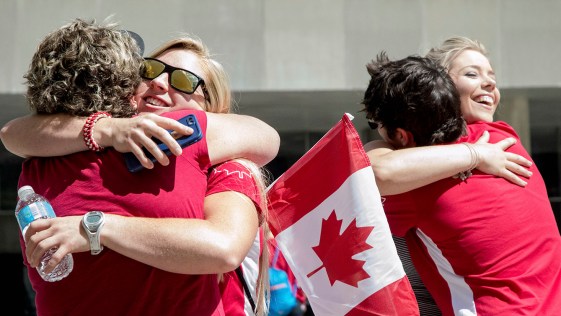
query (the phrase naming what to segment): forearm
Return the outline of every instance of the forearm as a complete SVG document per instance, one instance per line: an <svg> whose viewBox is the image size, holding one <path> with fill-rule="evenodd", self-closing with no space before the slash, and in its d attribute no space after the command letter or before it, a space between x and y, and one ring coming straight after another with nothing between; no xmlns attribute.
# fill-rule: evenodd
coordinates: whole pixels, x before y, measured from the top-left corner
<svg viewBox="0 0 561 316"><path fill-rule="evenodd" d="M217 273L230 271L233 269L225 259L231 240L203 220L193 219L162 219L122 217L106 214L106 223L103 228L101 236L101 241L103 245L123 255L151 266L164 270L176 273L191 274L198 274Z"/></svg>
<svg viewBox="0 0 561 316"><path fill-rule="evenodd" d="M27 157L35 156L40 157L59 156L89 150L84 140L83 130L87 117L77 117L64 114L53 114L51 115L31 115L12 120L3 127L0 135L7 149L18 156ZM129 118L109 118L105 117L96 121L92 130L92 138L100 147L111 147L120 152L132 152L146 168L153 168L153 163L147 158L143 149L148 150L157 160L161 165L169 165L169 159L159 148L153 138L157 138L167 145L175 155L180 155L182 150L173 137L167 131L172 130L183 135L189 135L193 130L174 120L151 114Z"/></svg>
<svg viewBox="0 0 561 316"><path fill-rule="evenodd" d="M83 140L81 131L86 118L80 117L75 117L64 114L54 114L50 115L28 115L12 120L5 125L0 132L0 136L5 147L14 154L23 157L29 157L34 156L45 157L66 155L70 153L82 151L87 149Z"/></svg>
<svg viewBox="0 0 561 316"><path fill-rule="evenodd" d="M209 148L209 157L213 165L228 160L236 158L245 158L254 162L260 166L264 166L277 156L280 145L280 138L278 133L274 128L262 121L254 117L244 115L230 114L221 114L207 113L209 123L207 129L207 140Z"/></svg>
<svg viewBox="0 0 561 316"><path fill-rule="evenodd" d="M440 145L410 148L396 150L388 144L382 141L374 141L365 145L365 149L369 155L381 195L391 195L406 192L440 180L475 168L484 173L502 178L517 185L524 187L528 184L523 178L529 178L533 175L528 168L532 165L531 161L520 155L505 151L517 141L513 137L508 137L493 144L488 143L489 139L489 133L485 131L474 144L464 144Z"/></svg>
<svg viewBox="0 0 561 316"><path fill-rule="evenodd" d="M364 147L367 150L381 195L393 195L409 191L457 174L467 170L473 166L473 158L468 147L462 144L435 146L408 148L396 150L392 150L387 148L378 148L376 149L368 145Z"/></svg>
<svg viewBox="0 0 561 316"><path fill-rule="evenodd" d="M195 274L221 273L231 271L241 264L252 244L258 230L258 219L255 207L249 199L235 192L225 192L209 196L205 200L205 219L148 218L123 217L115 215L107 215L106 223L102 230L101 239L102 244L123 255L160 269L176 273Z"/></svg>

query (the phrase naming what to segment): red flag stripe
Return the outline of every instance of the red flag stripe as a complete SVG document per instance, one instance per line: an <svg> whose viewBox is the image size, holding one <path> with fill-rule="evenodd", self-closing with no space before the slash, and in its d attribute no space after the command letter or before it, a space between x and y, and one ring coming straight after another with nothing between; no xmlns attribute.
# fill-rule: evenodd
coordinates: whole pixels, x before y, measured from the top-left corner
<svg viewBox="0 0 561 316"><path fill-rule="evenodd" d="M348 177L355 172L366 167L370 167L370 162L362 146L360 138L349 117L345 115L340 122L327 133L299 160L273 183L268 191L268 199L270 203L269 224L274 235L276 235L316 207L327 197L337 190ZM306 181L296 181L302 177L293 177L294 172L311 177ZM347 141L331 141L338 138L347 138ZM286 208L288 202L292 204L290 208Z"/></svg>
<svg viewBox="0 0 561 316"><path fill-rule="evenodd" d="M348 316L371 315L398 316L406 316L419 315L419 312L417 302L411 288L408 278L404 277L376 292L356 306L345 315Z"/></svg>

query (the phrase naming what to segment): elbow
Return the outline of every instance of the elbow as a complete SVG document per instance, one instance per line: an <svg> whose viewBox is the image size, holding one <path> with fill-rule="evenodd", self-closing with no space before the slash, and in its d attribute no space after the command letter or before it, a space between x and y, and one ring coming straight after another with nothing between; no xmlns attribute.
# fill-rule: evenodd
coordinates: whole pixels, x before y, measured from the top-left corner
<svg viewBox="0 0 561 316"><path fill-rule="evenodd" d="M238 266L239 267L245 258L246 254L236 250L229 248L228 249L224 248L220 253L222 253L216 258L218 270L217 273L224 273L235 270Z"/></svg>
<svg viewBox="0 0 561 316"><path fill-rule="evenodd" d="M393 185L393 179L392 174L388 168L382 168L372 163L372 168L374 173L376 184L381 196L394 194L392 189Z"/></svg>
<svg viewBox="0 0 561 316"><path fill-rule="evenodd" d="M272 132L268 142L269 146L270 149L265 153L264 162L263 166L264 165L268 163L274 159L278 154L280 147L280 136L277 131L273 129L273 132Z"/></svg>
<svg viewBox="0 0 561 316"><path fill-rule="evenodd" d="M260 154L253 159L249 159L251 160L261 167L264 166L273 160L278 154L280 147L280 136L276 130L269 126L269 130L263 135L262 143L263 145L260 150Z"/></svg>
<svg viewBox="0 0 561 316"><path fill-rule="evenodd" d="M244 257L232 256L228 256L223 262L222 268L222 272L227 272L235 270L235 269L241 265L244 259Z"/></svg>
<svg viewBox="0 0 561 316"><path fill-rule="evenodd" d="M251 244L244 245L244 243L240 242L240 238L237 238L231 234L226 235L221 238L215 238L212 248L214 250L212 256L218 271L214 272L219 273L232 271L239 267L247 255L251 247Z"/></svg>
<svg viewBox="0 0 561 316"><path fill-rule="evenodd" d="M18 146L17 145L9 141L9 140L14 138L9 136L11 131L10 127L10 123L5 124L0 130L0 139L2 143L7 150L13 154L23 158L27 158L28 156L18 150Z"/></svg>

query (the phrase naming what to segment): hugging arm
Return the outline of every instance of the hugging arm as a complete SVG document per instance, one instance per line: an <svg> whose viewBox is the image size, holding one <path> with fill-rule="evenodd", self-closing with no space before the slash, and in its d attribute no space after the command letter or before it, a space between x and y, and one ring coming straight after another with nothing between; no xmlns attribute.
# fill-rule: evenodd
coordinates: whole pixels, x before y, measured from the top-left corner
<svg viewBox="0 0 561 316"><path fill-rule="evenodd" d="M504 151L517 141L513 138L507 138L495 144L488 143L489 135L486 131L481 138L472 147L477 153L475 157L473 152L464 144L441 145L407 148L397 150L384 141L375 141L368 143L364 146L371 162L372 166L381 195L393 195L409 191L468 170L475 162L475 168L485 173L501 177L522 187L528 184L521 177L529 178L532 173L526 168L531 166L531 162L522 156Z"/></svg>
<svg viewBox="0 0 561 316"><path fill-rule="evenodd" d="M36 156L40 157L59 156L87 150L81 131L87 118L61 114L39 115L35 114L14 119L6 124L0 132L0 137L6 148L11 152L22 157ZM207 113L209 120L207 131L207 139L210 151L209 155L213 165L234 158L246 158L262 166L268 163L277 155L280 144L279 134L270 126L255 117L233 114L215 114ZM103 118L96 122L93 131L93 137L101 147L112 147L121 152L132 152L146 168L153 169L153 163L144 155L143 147L153 154L160 164L169 165L169 159L158 147L150 137L158 138L167 145L176 156L181 154L181 148L166 130L173 130L183 135L190 135L193 130L172 119L148 113L132 118Z"/></svg>
<svg viewBox="0 0 561 316"><path fill-rule="evenodd" d="M86 150L87 149L81 137L81 130L86 118L74 117L64 114L42 115L37 114L35 115L28 115L14 119L5 124L0 131L0 136L5 147L14 154L24 158L35 156L46 157L64 155L70 153Z"/></svg>
<svg viewBox="0 0 561 316"><path fill-rule="evenodd" d="M0 131L0 136L6 148L14 154L23 157L46 157L59 156L89 150L84 141L82 130L87 118L74 116L66 114L33 114L14 119L7 123ZM171 150L174 154L181 155L181 148L166 130L173 130L180 134L187 135L193 133L192 129L185 126L172 119L151 114L147 114L131 118L103 118L96 122L92 133L95 140L101 147L112 147L121 152L133 152L145 167L152 168L153 164L144 154L142 147L147 148L161 164L165 165L169 164L169 159L157 146L151 138L153 136L163 141Z"/></svg>
<svg viewBox="0 0 561 316"><path fill-rule="evenodd" d="M207 113L208 121L207 133L206 135L209 148L209 157L212 165L228 160L236 158L245 158L255 163L260 166L263 166L272 160L277 155L280 145L280 138L278 132L273 128L264 122L254 117L245 115L233 114L225 114Z"/></svg>
<svg viewBox="0 0 561 316"><path fill-rule="evenodd" d="M250 248L257 233L258 225L258 214L255 205L247 196L231 191L226 191L207 196L204 202L206 219L155 218L125 217L106 213L104 226L101 232L101 242L104 246L125 256L160 269L176 273L197 274L223 273L233 270L240 265ZM81 225L82 216L69 216L35 221L31 223L26 234L26 255L29 262L33 267L38 266L42 253L54 246L59 247L46 267L46 271L51 271L67 253L90 251L89 242Z"/></svg>

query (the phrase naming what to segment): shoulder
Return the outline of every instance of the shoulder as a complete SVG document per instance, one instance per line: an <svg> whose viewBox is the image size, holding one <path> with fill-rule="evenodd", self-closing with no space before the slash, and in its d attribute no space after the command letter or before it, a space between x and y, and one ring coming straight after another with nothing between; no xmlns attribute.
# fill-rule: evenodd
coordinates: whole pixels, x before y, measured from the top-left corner
<svg viewBox="0 0 561 316"><path fill-rule="evenodd" d="M514 128L507 123L503 121L489 122L481 122L477 122L471 123L467 125L467 135L462 136L457 142L474 142L478 140L482 135L484 131L488 131L490 134L490 139L492 143L505 138L506 137L513 137L518 139L519 137Z"/></svg>
<svg viewBox="0 0 561 316"><path fill-rule="evenodd" d="M208 183L209 187L216 185L219 183L239 186L240 185L246 185L255 186L254 176L251 170L240 161L236 160L230 160L215 166L211 168L208 179Z"/></svg>

